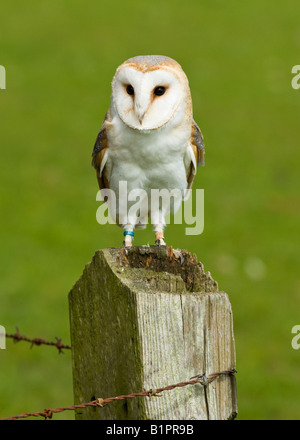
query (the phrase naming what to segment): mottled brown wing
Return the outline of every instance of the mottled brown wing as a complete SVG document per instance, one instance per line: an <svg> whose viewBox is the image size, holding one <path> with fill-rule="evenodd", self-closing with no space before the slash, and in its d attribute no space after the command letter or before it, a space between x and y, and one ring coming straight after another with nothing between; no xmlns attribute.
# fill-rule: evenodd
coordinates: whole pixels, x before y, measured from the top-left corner
<svg viewBox="0 0 300 440"><path fill-rule="evenodd" d="M105 123L105 119L101 129L97 137L94 147L92 155L92 164L96 170L98 182L100 189L109 188L109 184L107 179L105 175L105 165L103 168L103 162L105 158L108 151L108 143L106 133Z"/></svg>
<svg viewBox="0 0 300 440"><path fill-rule="evenodd" d="M193 121L192 126L192 130L190 142L195 158L195 162L197 166L200 164L204 167L204 159L205 151L204 147L203 136L200 129L196 123L197 122ZM196 171L194 168L193 162L191 162L190 168L187 176L188 188L189 190L192 186Z"/></svg>

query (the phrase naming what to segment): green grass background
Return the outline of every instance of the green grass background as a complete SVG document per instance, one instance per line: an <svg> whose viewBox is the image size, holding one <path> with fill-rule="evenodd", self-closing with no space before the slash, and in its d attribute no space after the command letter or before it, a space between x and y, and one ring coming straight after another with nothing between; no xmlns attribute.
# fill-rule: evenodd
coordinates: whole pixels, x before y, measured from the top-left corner
<svg viewBox="0 0 300 440"><path fill-rule="evenodd" d="M263 2L256 0L250 2L211 0L207 2L196 0L109 1L33 0L2 0L0 20L0 62L7 70L7 90L0 90L0 323L11 333L18 324L21 333L53 340L57 336L70 343L67 295L96 249L121 246L122 232L113 225L99 226L95 220L97 183L90 161L93 144L110 101L110 83L116 67L129 57L144 54L165 54L179 61L189 77L194 107L194 117L204 133L206 146L206 167L199 170L194 187L205 188L205 230L202 236L185 236L184 226L168 226L166 233L168 243L195 253L229 296L233 307L237 354L239 419L298 419L300 415L300 353L291 348L291 327L300 323L299 234L299 140L300 92L291 88L291 67L300 63L300 4L298 0ZM59 356L54 349L7 342L7 349L0 351L0 417L73 404L71 361L70 352ZM153 243L153 233L149 230L136 233L135 244ZM54 419L74 418L73 413L63 413Z"/></svg>

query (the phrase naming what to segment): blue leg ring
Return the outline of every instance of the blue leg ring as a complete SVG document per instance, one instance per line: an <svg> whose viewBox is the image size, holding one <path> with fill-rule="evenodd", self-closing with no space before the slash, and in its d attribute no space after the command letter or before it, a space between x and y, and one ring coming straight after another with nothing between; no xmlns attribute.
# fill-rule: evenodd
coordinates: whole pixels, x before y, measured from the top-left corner
<svg viewBox="0 0 300 440"><path fill-rule="evenodd" d="M134 232L132 231L124 231L124 236L129 235L133 237L134 237Z"/></svg>

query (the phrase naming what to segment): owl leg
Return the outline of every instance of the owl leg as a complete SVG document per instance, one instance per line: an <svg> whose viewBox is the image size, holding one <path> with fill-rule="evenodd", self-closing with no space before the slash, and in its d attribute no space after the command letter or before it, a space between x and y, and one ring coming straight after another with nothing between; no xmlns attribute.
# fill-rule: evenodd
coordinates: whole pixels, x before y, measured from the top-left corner
<svg viewBox="0 0 300 440"><path fill-rule="evenodd" d="M125 225L124 228L124 237L123 246L126 247L130 247L132 246L132 242L134 238L134 234L133 229L134 229L132 225Z"/></svg>
<svg viewBox="0 0 300 440"><path fill-rule="evenodd" d="M154 225L155 237L155 244L159 246L166 246L166 244L164 240L164 238L163 225L159 224L155 224L157 225Z"/></svg>

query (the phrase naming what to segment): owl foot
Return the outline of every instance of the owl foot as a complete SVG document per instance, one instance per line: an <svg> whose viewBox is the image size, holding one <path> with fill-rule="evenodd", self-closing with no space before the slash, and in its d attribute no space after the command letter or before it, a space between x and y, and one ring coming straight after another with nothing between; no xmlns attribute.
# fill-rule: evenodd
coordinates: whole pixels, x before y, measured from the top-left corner
<svg viewBox="0 0 300 440"><path fill-rule="evenodd" d="M166 246L166 244L164 240L164 237L162 232L156 232L155 236L156 240L155 239L155 244L159 246Z"/></svg>
<svg viewBox="0 0 300 440"><path fill-rule="evenodd" d="M132 242L134 237L134 232L129 230L125 230L124 233L124 237L123 246L126 247L130 247L132 246Z"/></svg>

